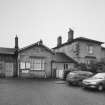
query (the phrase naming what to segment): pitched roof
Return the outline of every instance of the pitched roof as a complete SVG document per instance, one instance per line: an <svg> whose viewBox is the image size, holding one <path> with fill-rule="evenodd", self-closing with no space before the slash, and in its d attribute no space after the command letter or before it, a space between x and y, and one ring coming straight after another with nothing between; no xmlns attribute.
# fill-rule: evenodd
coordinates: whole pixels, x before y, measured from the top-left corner
<svg viewBox="0 0 105 105"><path fill-rule="evenodd" d="M58 52L59 53L55 53L54 58L54 62L63 63L78 63L76 61L66 55L66 54Z"/></svg>
<svg viewBox="0 0 105 105"><path fill-rule="evenodd" d="M66 42L61 45L62 46L57 46L52 49L56 49L66 45L68 45L76 41L83 41L95 43L100 45L104 43L104 42L99 41L87 38L82 37L78 37L74 39L70 42Z"/></svg>
<svg viewBox="0 0 105 105"><path fill-rule="evenodd" d="M53 54L55 53L50 49L41 43L39 42L41 41L39 41L35 43L27 46L20 49L19 52L21 52L25 50L33 47L34 46L38 46L36 47L42 46L43 47L48 51Z"/></svg>
<svg viewBox="0 0 105 105"><path fill-rule="evenodd" d="M15 48L8 48L0 47L0 54L14 54L15 52Z"/></svg>

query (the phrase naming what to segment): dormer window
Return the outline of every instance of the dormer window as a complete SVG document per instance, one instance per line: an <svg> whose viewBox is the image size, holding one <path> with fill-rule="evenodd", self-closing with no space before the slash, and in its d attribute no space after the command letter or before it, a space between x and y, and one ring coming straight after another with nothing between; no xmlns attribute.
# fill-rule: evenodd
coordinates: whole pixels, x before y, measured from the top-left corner
<svg viewBox="0 0 105 105"><path fill-rule="evenodd" d="M88 52L89 54L93 54L93 47L94 46L90 45L88 47Z"/></svg>

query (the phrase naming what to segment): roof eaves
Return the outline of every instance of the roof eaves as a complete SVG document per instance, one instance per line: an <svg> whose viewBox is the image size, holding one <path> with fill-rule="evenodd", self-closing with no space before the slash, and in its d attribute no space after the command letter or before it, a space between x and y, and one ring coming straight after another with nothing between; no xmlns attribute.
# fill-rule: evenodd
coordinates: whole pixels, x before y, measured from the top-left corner
<svg viewBox="0 0 105 105"><path fill-rule="evenodd" d="M78 37L74 40L86 41L93 42L99 44L103 44L104 42L99 41L87 38L82 37Z"/></svg>

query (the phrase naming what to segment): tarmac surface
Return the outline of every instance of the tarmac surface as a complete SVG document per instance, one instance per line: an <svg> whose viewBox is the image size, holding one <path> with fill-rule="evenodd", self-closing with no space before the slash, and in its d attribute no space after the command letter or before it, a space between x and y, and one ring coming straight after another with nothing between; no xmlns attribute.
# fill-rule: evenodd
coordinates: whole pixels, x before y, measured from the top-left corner
<svg viewBox="0 0 105 105"><path fill-rule="evenodd" d="M6 79L1 79L0 82L0 105L105 105L105 91L101 92L90 90L85 90L79 87L69 86L64 81L52 80L44 80L26 79Z"/></svg>

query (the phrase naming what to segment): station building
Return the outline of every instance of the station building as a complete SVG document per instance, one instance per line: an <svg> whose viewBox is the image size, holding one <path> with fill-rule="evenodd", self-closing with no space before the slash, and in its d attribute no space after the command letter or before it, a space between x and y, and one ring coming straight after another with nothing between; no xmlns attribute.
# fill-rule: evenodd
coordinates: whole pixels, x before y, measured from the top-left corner
<svg viewBox="0 0 105 105"><path fill-rule="evenodd" d="M75 68L78 63L83 63L90 64L91 62L95 62L103 60L101 59L105 60L105 48L101 46L103 43L103 42L81 37L74 38L74 32L71 28L68 33L68 40L64 43L62 43L62 38L60 35L57 39L57 46L51 49L44 45L42 40L27 46L23 48L19 48L18 43L18 38L16 35L15 40L15 47L13 48L8 48L0 47L0 77L19 77L38 78L61 78L63 77L63 73L66 69L67 70Z"/></svg>

